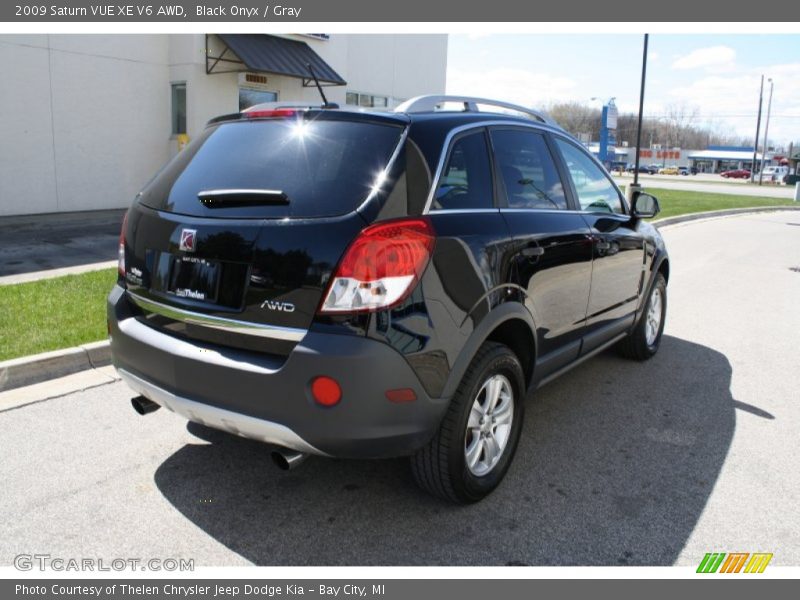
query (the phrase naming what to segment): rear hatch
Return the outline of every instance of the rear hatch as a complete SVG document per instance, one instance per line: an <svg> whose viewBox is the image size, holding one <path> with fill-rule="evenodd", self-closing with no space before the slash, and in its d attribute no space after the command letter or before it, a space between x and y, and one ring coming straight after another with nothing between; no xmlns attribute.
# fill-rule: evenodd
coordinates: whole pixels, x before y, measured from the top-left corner
<svg viewBox="0 0 800 600"><path fill-rule="evenodd" d="M129 214L125 234L125 282L129 298L147 323L178 335L224 345L286 355L310 327L329 276L349 243L366 224L357 210L380 179L401 139L405 124L399 117L320 111L281 111L256 117L235 116L212 123L141 191Z"/></svg>

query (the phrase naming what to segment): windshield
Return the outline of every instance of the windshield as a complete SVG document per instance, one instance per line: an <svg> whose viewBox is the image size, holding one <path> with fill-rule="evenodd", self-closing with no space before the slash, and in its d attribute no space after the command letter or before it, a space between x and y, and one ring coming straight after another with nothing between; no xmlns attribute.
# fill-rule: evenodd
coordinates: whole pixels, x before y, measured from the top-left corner
<svg viewBox="0 0 800 600"><path fill-rule="evenodd" d="M211 126L170 162L143 191L140 200L144 205L161 210L184 214L238 218L258 217L317 217L341 215L352 211L362 203L386 166L401 136L402 126L360 121L291 118L286 119L238 120ZM285 202L270 201L268 195L249 203L233 203L227 207L224 201L206 207L198 198L198 194L227 190L267 190L280 193Z"/></svg>

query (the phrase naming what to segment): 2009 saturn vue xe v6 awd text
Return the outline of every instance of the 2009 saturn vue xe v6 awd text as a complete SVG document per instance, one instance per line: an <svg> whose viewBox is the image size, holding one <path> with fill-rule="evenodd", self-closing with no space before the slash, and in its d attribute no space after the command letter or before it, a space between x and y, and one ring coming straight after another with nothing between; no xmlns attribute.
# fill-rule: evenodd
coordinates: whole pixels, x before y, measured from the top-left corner
<svg viewBox="0 0 800 600"><path fill-rule="evenodd" d="M107 302L113 364L137 395L132 404L142 415L163 406L191 420L271 444L284 468L295 465L306 455L368 458L409 456L415 479L426 491L456 502L476 502L497 487L510 465L522 429L525 394L612 344L631 359L645 360L657 352L664 324L669 263L662 238L645 219L659 212L657 199L640 193L630 205L600 164L578 143L542 113L504 103L468 98L427 96L410 100L391 113L341 110L334 107L263 105L215 119L138 194L123 223L119 249L119 278Z"/></svg>

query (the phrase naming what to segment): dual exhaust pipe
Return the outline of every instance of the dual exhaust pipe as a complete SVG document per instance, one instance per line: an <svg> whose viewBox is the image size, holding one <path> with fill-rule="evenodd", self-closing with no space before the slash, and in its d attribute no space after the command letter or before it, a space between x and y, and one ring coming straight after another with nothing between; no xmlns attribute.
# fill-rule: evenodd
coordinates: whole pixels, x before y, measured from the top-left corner
<svg viewBox="0 0 800 600"><path fill-rule="evenodd" d="M280 469L286 471L292 470L298 467L304 462L308 455L300 452L281 448L272 451L271 456L274 464ZM131 399L131 403L133 408L139 415L144 416L158 410L161 406L145 397L140 395Z"/></svg>

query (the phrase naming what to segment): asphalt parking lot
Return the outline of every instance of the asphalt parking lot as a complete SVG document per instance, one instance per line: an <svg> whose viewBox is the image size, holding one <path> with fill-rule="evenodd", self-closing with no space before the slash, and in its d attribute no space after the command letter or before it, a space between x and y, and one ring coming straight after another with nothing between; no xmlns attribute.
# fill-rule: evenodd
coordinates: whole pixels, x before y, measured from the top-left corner
<svg viewBox="0 0 800 600"><path fill-rule="evenodd" d="M457 508L426 496L415 488L405 461L339 461L311 458L300 468L287 473L275 469L265 446L193 425L163 410L142 419L129 406L130 391L119 382L0 412L0 479L3 483L3 523L0 538L0 564L9 565L20 552L70 557L193 557L198 565L697 565L706 552L774 552L773 565L800 565L800 474L796 461L800 405L800 213L778 212L689 223L663 230L672 258L667 328L659 355L647 364L629 363L611 353L601 355L535 393L528 404L522 440L514 463L502 487L481 504Z"/></svg>
<svg viewBox="0 0 800 600"><path fill-rule="evenodd" d="M97 211L11 217L0 217L0 283L17 275L46 270L67 268L115 259L119 241L119 232L125 210L104 210Z"/></svg>

